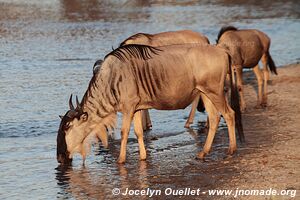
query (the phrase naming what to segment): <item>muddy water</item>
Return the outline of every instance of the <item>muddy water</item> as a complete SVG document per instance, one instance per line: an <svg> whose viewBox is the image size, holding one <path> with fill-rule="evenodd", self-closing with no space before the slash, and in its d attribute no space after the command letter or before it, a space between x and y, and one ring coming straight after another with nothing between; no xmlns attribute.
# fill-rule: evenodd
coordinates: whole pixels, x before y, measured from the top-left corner
<svg viewBox="0 0 300 200"><path fill-rule="evenodd" d="M58 167L56 160L56 133L59 123L58 115L67 111L67 101L71 92L82 96L91 77L94 61L105 56L112 47L117 47L122 40L137 32L145 32L154 33L168 30L189 29L205 33L214 44L219 27L226 24L232 24L242 28L257 28L266 32L272 39L271 54L278 65L299 61L300 14L298 1L243 1L239 4L228 1L199 2L184 1L180 3L157 1L93 1L80 2L67 0L55 1L38 1L0 0L0 144L0 199L31 199L76 198L109 199L114 197L111 192L113 188L120 188L123 193L126 188L133 189L151 188L164 190L169 187L180 189L187 187L204 190L216 188L240 173L226 164L226 151L228 140L225 124L221 123L212 152L204 163L194 159L197 152L201 150L205 137L205 130L202 123L196 123L190 131L182 128L189 111L151 111L154 129L145 138L147 147L148 159L144 162L138 161L138 147L135 138L131 133L128 148L128 162L124 165L116 165L119 148L119 137L110 143L109 151L96 146L92 155L87 159L86 166L82 167L80 158L76 156L72 167L65 169ZM202 121L206 119L205 115L197 113L196 119ZM199 198L208 198L203 193ZM167 196L160 196L163 200Z"/></svg>

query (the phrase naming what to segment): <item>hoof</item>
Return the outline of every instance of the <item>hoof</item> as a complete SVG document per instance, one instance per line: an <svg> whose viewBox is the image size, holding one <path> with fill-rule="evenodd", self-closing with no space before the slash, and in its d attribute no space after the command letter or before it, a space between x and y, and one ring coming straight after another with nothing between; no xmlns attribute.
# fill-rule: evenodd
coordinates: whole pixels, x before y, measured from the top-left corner
<svg viewBox="0 0 300 200"><path fill-rule="evenodd" d="M267 107L267 103L262 103L261 106L263 108Z"/></svg>
<svg viewBox="0 0 300 200"><path fill-rule="evenodd" d="M234 153L236 150L236 148L229 148L227 153L230 155L234 154Z"/></svg>
<svg viewBox="0 0 300 200"><path fill-rule="evenodd" d="M145 161L147 156L146 157L146 153L145 155L141 155L140 158L141 161Z"/></svg>
<svg viewBox="0 0 300 200"><path fill-rule="evenodd" d="M267 107L267 97L263 97L261 104L262 107Z"/></svg>
<svg viewBox="0 0 300 200"><path fill-rule="evenodd" d="M147 130L151 130L152 126L152 124L147 124L146 127Z"/></svg>
<svg viewBox="0 0 300 200"><path fill-rule="evenodd" d="M255 107L255 109L261 109L267 107L267 104L265 103L259 103L261 104L257 104Z"/></svg>
<svg viewBox="0 0 300 200"><path fill-rule="evenodd" d="M120 164L124 164L125 162L125 160L123 159L118 159L117 163Z"/></svg>
<svg viewBox="0 0 300 200"><path fill-rule="evenodd" d="M190 128L190 123L186 123L184 127L185 128Z"/></svg>
<svg viewBox="0 0 300 200"><path fill-rule="evenodd" d="M203 160L204 160L204 158L206 154L206 152L205 154L202 150L199 154L198 152L197 158Z"/></svg>

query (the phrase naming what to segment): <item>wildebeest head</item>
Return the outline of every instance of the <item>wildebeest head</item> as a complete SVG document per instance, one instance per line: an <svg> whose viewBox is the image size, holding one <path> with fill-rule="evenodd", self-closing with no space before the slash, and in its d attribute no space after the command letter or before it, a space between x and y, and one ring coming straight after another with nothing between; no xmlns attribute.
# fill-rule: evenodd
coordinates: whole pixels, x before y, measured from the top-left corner
<svg viewBox="0 0 300 200"><path fill-rule="evenodd" d="M75 109L72 102L72 96L71 94L69 101L70 110L63 116L60 115L61 121L58 132L57 139L57 162L64 164L70 164L72 161L72 157L74 153L78 152L83 154L83 150L82 143L86 136L82 131L82 130L86 128L86 122L88 118L88 114L82 110L77 97L76 98L77 105Z"/></svg>

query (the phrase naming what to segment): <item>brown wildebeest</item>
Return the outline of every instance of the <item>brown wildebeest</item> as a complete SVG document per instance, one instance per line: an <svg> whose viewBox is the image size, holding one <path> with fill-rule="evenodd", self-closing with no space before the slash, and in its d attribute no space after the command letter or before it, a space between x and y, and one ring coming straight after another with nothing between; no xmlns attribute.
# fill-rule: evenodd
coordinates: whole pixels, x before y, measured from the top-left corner
<svg viewBox="0 0 300 200"><path fill-rule="evenodd" d="M184 109L200 94L210 119L208 135L202 151L197 156L203 158L210 151L214 136L218 126L221 113L227 123L229 136L229 148L228 153L232 154L236 149L235 122L235 113L228 104L224 94L224 85L226 74L230 72L234 76L231 69L230 56L221 48L213 46L192 45L171 45L157 48L143 45L126 45L119 48L106 55L101 67L93 76L80 104L77 100L77 105L75 109L70 99L70 109L62 118L57 137L57 160L61 163L70 163L74 153L80 152L84 160L87 153L85 147L90 136L97 134L101 130L109 129L114 126L117 112L122 112L121 144L118 162L124 164L126 157L126 147L131 121L134 120L134 130L138 140L141 160L146 159L146 151L144 146L141 110L153 108L160 110L169 110ZM238 93L235 85L231 84L232 97ZM239 110L238 100L233 102L234 110Z"/></svg>
<svg viewBox="0 0 300 200"><path fill-rule="evenodd" d="M271 56L269 52L270 44L270 38L264 33L258 30L254 29L245 29L239 30L231 25L226 27L222 27L218 34L217 45L229 49L229 53L232 57L232 63L237 73L237 84L239 89L241 110L244 111L246 107L246 104L244 99L243 88L242 72L243 68L252 68L256 76L258 83L258 97L257 106L267 106L267 82L269 78L269 74L268 67L271 72L277 75L276 67ZM262 75L258 64L261 59L263 66L263 75ZM262 85L264 85L264 92L262 96Z"/></svg>
<svg viewBox="0 0 300 200"><path fill-rule="evenodd" d="M151 46L156 47L164 46L168 45L185 44L194 43L206 45L209 45L210 43L207 37L200 33L189 30L182 30L178 31L173 31L163 32L155 34L139 33L133 35L121 42L120 46L131 44L138 44ZM189 128L190 124L192 124L194 119L195 113L199 100L200 96L197 96L193 102L191 110L188 118L185 124L185 128ZM146 130L151 129L152 125L148 109L147 110L142 111L143 121L142 119L143 125L143 129ZM201 101L199 106L203 105Z"/></svg>

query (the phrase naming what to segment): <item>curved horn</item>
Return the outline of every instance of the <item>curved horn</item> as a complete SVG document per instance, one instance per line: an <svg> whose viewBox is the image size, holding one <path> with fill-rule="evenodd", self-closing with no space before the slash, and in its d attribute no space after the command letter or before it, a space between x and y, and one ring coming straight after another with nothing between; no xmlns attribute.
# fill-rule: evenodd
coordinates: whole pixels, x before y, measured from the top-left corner
<svg viewBox="0 0 300 200"><path fill-rule="evenodd" d="M76 97L76 105L77 103L76 108L79 108L80 110L81 106L79 102L77 94Z"/></svg>
<svg viewBox="0 0 300 200"><path fill-rule="evenodd" d="M70 110L74 110L74 107L72 101L72 93L69 100L69 104Z"/></svg>

